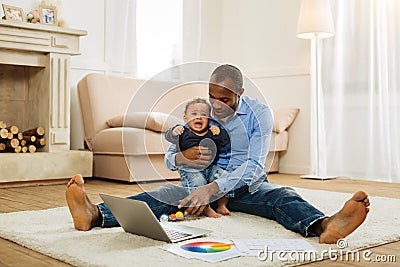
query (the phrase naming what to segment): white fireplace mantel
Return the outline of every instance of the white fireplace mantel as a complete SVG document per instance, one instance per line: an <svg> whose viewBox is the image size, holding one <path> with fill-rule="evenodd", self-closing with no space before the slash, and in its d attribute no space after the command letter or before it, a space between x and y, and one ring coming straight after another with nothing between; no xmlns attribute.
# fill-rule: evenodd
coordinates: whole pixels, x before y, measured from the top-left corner
<svg viewBox="0 0 400 267"><path fill-rule="evenodd" d="M40 126L45 127L47 143L42 152L30 153L0 153L0 183L7 182L39 180L67 178L76 173L81 173L85 176L92 176L92 153L87 151L70 151L70 88L69 84L70 62L70 56L79 55L79 39L88 33L85 31L37 24L21 23L0 20L0 94L4 97L0 98L0 119L10 125L16 125L23 129L28 129Z"/></svg>

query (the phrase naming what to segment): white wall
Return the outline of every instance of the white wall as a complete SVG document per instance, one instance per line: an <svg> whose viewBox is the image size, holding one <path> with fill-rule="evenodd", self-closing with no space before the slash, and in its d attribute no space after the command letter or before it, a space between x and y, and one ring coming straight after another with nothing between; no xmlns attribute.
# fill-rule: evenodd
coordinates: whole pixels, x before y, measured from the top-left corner
<svg viewBox="0 0 400 267"><path fill-rule="evenodd" d="M100 72L104 73L106 71L105 52L106 39L105 20L106 0L91 0L80 1L76 0L63 1L63 15L69 27L79 29L86 30L89 34L81 39L81 55L71 58L71 74L70 78L71 92L71 149L76 149L83 148L83 129L79 105L77 95L77 83L82 77L89 73L96 72Z"/></svg>
<svg viewBox="0 0 400 267"><path fill-rule="evenodd" d="M271 106L275 109L287 107L297 107L301 110L296 120L290 129L289 149L281 158L280 171L290 173L307 173L309 164L309 85L310 45L308 41L296 38L295 34L298 14L301 1L289 0L202 0L202 13L201 60L231 63L239 67L259 87ZM81 38L81 49L82 55L73 57L71 61L72 70L70 82L72 87L71 108L71 149L83 148L83 138L79 107L76 92L76 85L80 78L90 72L107 72L107 65L105 51L107 30L105 26L107 5L106 0L89 0L83 1L70 0L59 1L62 5L61 16L68 22L69 27L88 31L88 36ZM34 0L17 0L11 1L3 0L2 2L11 5L22 7L27 11L38 5L40 1Z"/></svg>

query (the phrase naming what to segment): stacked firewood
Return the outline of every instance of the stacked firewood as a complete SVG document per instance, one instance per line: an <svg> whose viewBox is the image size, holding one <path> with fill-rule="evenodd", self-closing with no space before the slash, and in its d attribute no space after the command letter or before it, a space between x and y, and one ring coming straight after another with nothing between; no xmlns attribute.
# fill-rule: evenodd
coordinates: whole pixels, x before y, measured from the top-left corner
<svg viewBox="0 0 400 267"><path fill-rule="evenodd" d="M23 131L19 131L18 127L14 125L7 127L6 123L0 120L0 152L7 152L24 153L28 152L33 153L42 148L46 145L46 140L44 136L45 135L45 131L43 127L39 127Z"/></svg>

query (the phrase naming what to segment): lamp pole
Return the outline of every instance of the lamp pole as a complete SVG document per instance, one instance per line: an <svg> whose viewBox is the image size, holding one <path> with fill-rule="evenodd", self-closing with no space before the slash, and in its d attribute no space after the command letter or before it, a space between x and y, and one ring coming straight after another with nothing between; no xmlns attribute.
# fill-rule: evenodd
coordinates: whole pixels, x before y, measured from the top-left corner
<svg viewBox="0 0 400 267"><path fill-rule="evenodd" d="M316 102L315 100L316 106L316 168L315 173L317 177L319 177L321 173L320 172L320 113L319 82L320 73L319 72L319 44L318 33L315 33L315 40L314 38L315 46L315 63L314 61L315 67L315 94Z"/></svg>
<svg viewBox="0 0 400 267"><path fill-rule="evenodd" d="M319 60L320 50L319 44L320 39L329 38L334 36L334 29L333 20L331 12L329 0L303 0L301 4L300 12L297 27L297 37L304 39L311 39L314 43L312 54L314 53L314 59L312 62L315 72L310 74L314 76L314 86L311 86L311 96L315 95L314 104L315 106L312 105L311 114L310 144L314 144L313 136L311 133L315 133L315 147L311 145L310 158L310 164L315 166L311 174L301 176L301 178L309 178L322 180L336 178L335 176L329 176L325 175L325 169L322 174L321 169L321 111L320 107L321 103L320 94L321 93ZM314 121L316 125L312 125ZM324 168L327 166L324 163ZM326 162L326 157L324 159Z"/></svg>

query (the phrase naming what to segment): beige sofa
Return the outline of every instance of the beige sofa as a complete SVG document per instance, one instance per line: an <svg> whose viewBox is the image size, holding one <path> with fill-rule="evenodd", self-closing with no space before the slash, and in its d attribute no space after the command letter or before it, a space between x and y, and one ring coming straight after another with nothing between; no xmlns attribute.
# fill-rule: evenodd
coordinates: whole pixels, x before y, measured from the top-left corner
<svg viewBox="0 0 400 267"><path fill-rule="evenodd" d="M192 84L180 85L169 82L146 81L137 79L93 73L85 76L78 82L78 93L84 129L85 147L93 152L93 176L132 182L138 182L180 178L178 173L170 171L164 165L164 155L170 145L161 133L179 121L182 116L184 103L194 97L207 97L207 84ZM275 112L276 121L271 143L271 149L267 161L267 170L274 172L279 172L279 153L287 149L288 141L288 134L287 129L297 115L298 109L286 109ZM123 114L129 114L126 118Z"/></svg>

